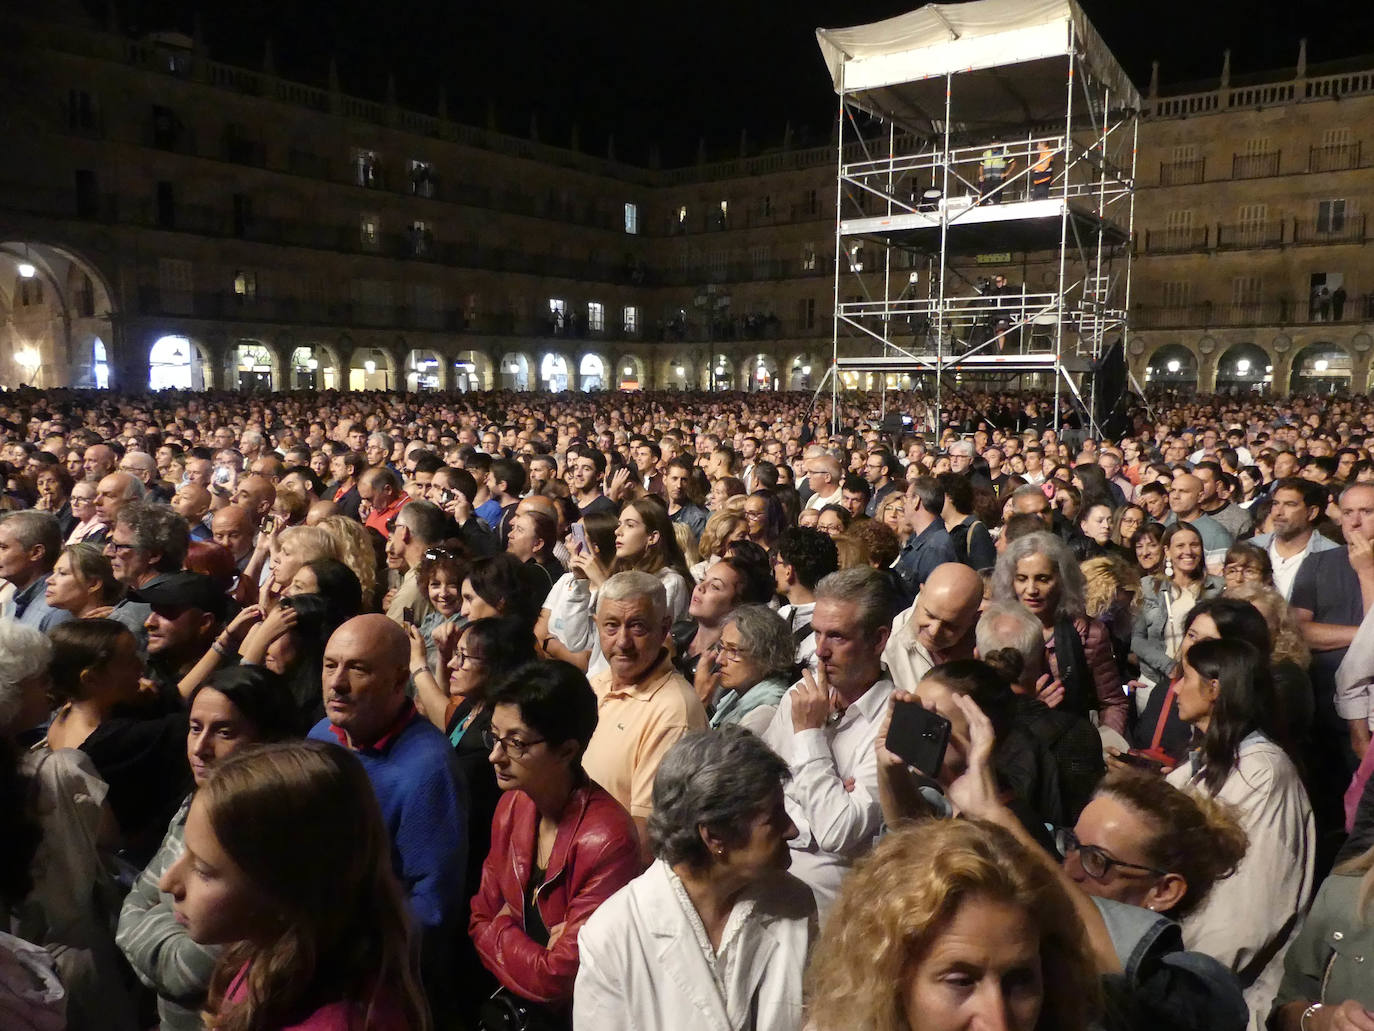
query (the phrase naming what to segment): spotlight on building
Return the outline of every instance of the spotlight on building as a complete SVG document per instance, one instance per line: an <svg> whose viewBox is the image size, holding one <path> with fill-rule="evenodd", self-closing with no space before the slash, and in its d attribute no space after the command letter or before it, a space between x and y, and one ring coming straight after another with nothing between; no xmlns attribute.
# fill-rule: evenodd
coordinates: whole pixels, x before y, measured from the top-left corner
<svg viewBox="0 0 1374 1031"><path fill-rule="evenodd" d="M26 262L22 262L18 264L18 274L23 279L33 279L36 274L36 268L32 263Z"/></svg>
<svg viewBox="0 0 1374 1031"><path fill-rule="evenodd" d="M811 374L811 365L804 365L801 370L803 375L808 376Z"/></svg>
<svg viewBox="0 0 1374 1031"><path fill-rule="evenodd" d="M18 365L30 374L37 368L40 363L40 359L37 351L32 348L24 348L15 353L15 360Z"/></svg>
<svg viewBox="0 0 1374 1031"><path fill-rule="evenodd" d="M1181 363L1177 360L1172 360L1167 363L1167 370L1171 373L1178 373L1181 368Z"/></svg>
<svg viewBox="0 0 1374 1031"><path fill-rule="evenodd" d="M1246 375L1249 371L1251 362L1247 359L1241 358L1236 363L1236 372L1240 375Z"/></svg>
<svg viewBox="0 0 1374 1031"><path fill-rule="evenodd" d="M375 373L377 366L376 361L369 359L364 362L364 369L367 374L370 375Z"/></svg>

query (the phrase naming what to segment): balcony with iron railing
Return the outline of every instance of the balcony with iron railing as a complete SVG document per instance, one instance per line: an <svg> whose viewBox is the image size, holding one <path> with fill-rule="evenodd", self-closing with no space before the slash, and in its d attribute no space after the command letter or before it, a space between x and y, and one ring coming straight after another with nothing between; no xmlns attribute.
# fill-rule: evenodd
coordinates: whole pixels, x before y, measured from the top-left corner
<svg viewBox="0 0 1374 1031"><path fill-rule="evenodd" d="M1359 141L1343 144L1314 146L1309 148L1308 168L1309 172L1327 172L1357 169L1361 167L1362 145Z"/></svg>
<svg viewBox="0 0 1374 1031"><path fill-rule="evenodd" d="M1329 300L1323 310L1310 299L1297 300L1289 297L1267 298L1251 302L1216 304L1207 301L1185 305L1158 305L1136 304L1131 310L1129 322L1133 330L1236 328L1267 326L1278 327L1356 323L1374 318L1374 294L1346 297L1339 310Z"/></svg>
<svg viewBox="0 0 1374 1031"><path fill-rule="evenodd" d="M1271 152L1255 154L1232 154L1232 179L1245 179L1278 176L1281 164L1281 151L1276 150Z"/></svg>
<svg viewBox="0 0 1374 1031"><path fill-rule="evenodd" d="M1160 167L1159 186L1172 186L1202 183L1205 177L1206 158L1198 158L1171 162L1161 162Z"/></svg>
<svg viewBox="0 0 1374 1031"><path fill-rule="evenodd" d="M1308 221L1294 220L1293 243L1305 245L1362 244L1368 239L1366 232L1366 215L1353 213L1334 217L1321 218Z"/></svg>
<svg viewBox="0 0 1374 1031"><path fill-rule="evenodd" d="M1137 235L1137 252L1148 254L1174 254L1205 251L1211 248L1211 226L1193 227L1184 228L1166 228L1162 230L1146 229Z"/></svg>
<svg viewBox="0 0 1374 1031"><path fill-rule="evenodd" d="M1282 246L1285 241L1285 222L1281 220L1263 220L1246 222L1232 225L1218 224L1216 228L1216 249L1221 250L1252 249Z"/></svg>

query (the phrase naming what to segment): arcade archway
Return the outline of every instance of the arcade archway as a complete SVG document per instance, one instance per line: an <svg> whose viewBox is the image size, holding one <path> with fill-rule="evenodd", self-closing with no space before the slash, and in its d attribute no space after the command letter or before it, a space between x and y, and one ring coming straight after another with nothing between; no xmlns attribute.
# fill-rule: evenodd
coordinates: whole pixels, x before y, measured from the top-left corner
<svg viewBox="0 0 1374 1031"><path fill-rule="evenodd" d="M1150 356L1146 369L1146 387L1155 389L1178 390L1190 387L1196 390L1198 379L1198 368L1196 356L1180 343L1164 344Z"/></svg>
<svg viewBox="0 0 1374 1031"><path fill-rule="evenodd" d="M1289 385L1291 393L1327 395L1346 392L1350 389L1353 363L1350 355L1341 346L1327 342L1320 342L1306 346L1294 356Z"/></svg>

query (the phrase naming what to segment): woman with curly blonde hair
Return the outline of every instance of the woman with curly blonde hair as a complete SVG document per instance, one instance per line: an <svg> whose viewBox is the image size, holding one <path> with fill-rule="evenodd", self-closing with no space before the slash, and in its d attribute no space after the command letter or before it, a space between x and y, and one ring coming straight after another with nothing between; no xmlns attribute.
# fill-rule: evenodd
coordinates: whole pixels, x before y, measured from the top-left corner
<svg viewBox="0 0 1374 1031"><path fill-rule="evenodd" d="M980 1017L1012 1031L1084 1031L1096 1012L1099 990L1089 943L1070 897L1052 873L1004 828L975 820L931 820L909 825L888 835L851 873L826 921L808 971L809 1025L819 1031L914 1031L966 1025Z"/></svg>
<svg viewBox="0 0 1374 1031"><path fill-rule="evenodd" d="M359 521L341 515L332 515L320 521L318 526L328 532L337 541L340 560L356 574L362 586L363 611L376 611L379 607L378 553L372 537Z"/></svg>

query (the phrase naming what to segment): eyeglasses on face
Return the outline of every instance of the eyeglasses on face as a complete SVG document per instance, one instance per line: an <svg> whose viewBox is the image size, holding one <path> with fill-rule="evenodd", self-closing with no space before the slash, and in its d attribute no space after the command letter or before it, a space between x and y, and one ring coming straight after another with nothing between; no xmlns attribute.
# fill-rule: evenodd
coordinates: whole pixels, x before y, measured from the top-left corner
<svg viewBox="0 0 1374 1031"><path fill-rule="evenodd" d="M535 739L523 741L511 735L502 737L495 734L489 729L482 731L482 742L489 752L494 751L498 744L511 759L522 759L532 747L540 743L544 743L544 739Z"/></svg>
<svg viewBox="0 0 1374 1031"><path fill-rule="evenodd" d="M457 669L461 670L476 667L485 664L485 657L460 650L459 652L455 653L453 665Z"/></svg>
<svg viewBox="0 0 1374 1031"><path fill-rule="evenodd" d="M1130 863L1116 859L1099 847L1081 844L1073 830L1061 828L1055 832L1055 845L1060 854L1066 858L1070 852L1078 852L1079 861L1086 873L1095 880L1102 881L1113 867L1141 871L1158 876L1165 876L1168 871L1140 864Z"/></svg>

